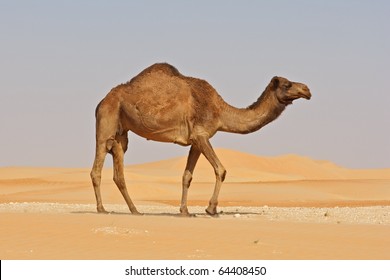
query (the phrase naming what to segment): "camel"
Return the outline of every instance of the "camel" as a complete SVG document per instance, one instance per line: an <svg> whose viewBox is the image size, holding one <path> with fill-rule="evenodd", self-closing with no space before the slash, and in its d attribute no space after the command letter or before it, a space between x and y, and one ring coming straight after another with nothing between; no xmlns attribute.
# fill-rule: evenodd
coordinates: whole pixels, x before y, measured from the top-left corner
<svg viewBox="0 0 390 280"><path fill-rule="evenodd" d="M207 81L182 75L176 68L166 63L157 63L147 68L126 83L114 87L97 106L95 114L96 118L96 152L92 170L90 174L95 192L98 213L108 213L103 206L100 189L101 173L106 154L110 153L113 158L114 181L125 200L132 214L140 214L129 196L124 177L123 162L124 154L128 147L128 139L127 132L131 131L149 140L173 143L190 147L189 153L184 173L182 177L182 194L180 208L181 215L190 216L187 206L187 197L194 170L200 154L204 155L214 169L216 180L213 194L206 209L207 214L212 216L217 214L218 198L222 184L226 175L226 170L218 158L209 141L218 131L243 134L254 132L276 119L295 99L301 98L310 99L312 94L305 84L290 81L281 77L273 77L270 82L256 102L246 108L236 108L226 103L217 92Z"/></svg>

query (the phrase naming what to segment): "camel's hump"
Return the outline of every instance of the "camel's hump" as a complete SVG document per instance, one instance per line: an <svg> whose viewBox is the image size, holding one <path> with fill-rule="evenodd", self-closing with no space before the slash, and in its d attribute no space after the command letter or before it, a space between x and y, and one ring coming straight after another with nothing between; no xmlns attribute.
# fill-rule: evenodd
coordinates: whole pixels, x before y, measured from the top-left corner
<svg viewBox="0 0 390 280"><path fill-rule="evenodd" d="M137 77L143 76L152 73L157 72L161 72L167 75L172 76L181 76L181 73L173 66L167 63L156 63L152 65L143 70L143 71L136 76Z"/></svg>

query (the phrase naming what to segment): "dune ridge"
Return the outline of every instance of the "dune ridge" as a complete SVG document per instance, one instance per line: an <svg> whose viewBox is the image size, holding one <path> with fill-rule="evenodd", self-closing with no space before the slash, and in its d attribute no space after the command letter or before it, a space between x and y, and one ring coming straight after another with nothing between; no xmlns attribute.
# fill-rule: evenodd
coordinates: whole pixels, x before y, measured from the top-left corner
<svg viewBox="0 0 390 280"><path fill-rule="evenodd" d="M382 169L349 169L336 165L330 161L320 160L314 160L310 158L292 154L273 157L258 156L237 151L219 148L215 150L228 172L225 182L265 182L284 181L307 180L342 180L365 179L390 179L390 168ZM179 157L170 159L149 163L126 166L126 170L135 172L140 175L157 176L165 176L171 178L176 178L176 181L181 181L180 177L186 163L186 157ZM201 156L194 172L194 178L199 177L208 182L214 181L215 177L212 168L205 158Z"/></svg>
<svg viewBox="0 0 390 280"><path fill-rule="evenodd" d="M225 167L229 171L225 182L264 182L283 181L306 180L343 180L366 179L390 179L390 168L378 169L350 169L339 166L330 161L322 160L316 160L306 157L291 154L272 157L259 156L232 150L217 148L216 152L220 158ZM29 181L38 183L39 178L47 178L49 182L54 175L60 180L81 181L85 179L85 175L90 172L90 167L84 168L63 168L41 167L0 167L0 184L13 183L21 183ZM139 164L127 165L125 168L127 174L137 179L151 180L151 178L163 177L167 180L181 181L180 177L184 169L186 162L186 157L184 156L154 162ZM214 181L214 173L211 166L203 156L201 156L195 170L195 175L207 181ZM110 173L112 168L104 168L103 172Z"/></svg>

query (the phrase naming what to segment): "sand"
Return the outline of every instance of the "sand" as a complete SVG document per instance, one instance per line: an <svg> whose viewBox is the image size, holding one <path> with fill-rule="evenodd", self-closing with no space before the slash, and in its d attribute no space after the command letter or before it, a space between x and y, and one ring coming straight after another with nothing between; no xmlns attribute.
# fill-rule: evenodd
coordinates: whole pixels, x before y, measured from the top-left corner
<svg viewBox="0 0 390 280"><path fill-rule="evenodd" d="M52 168L6 167L0 168L0 259L329 259L390 259L390 169L374 170L350 170L325 161L318 161L294 155L269 158L220 149L216 151L229 173L221 191L218 217L208 217L204 210L212 193L214 176L211 168L204 159L200 159L189 194L189 211L196 215L188 219L178 216L179 203L181 195L181 176L185 163L185 158L177 158L147 164L127 166L125 172L128 188L133 201L144 215L134 216L130 214L121 195L112 181L112 171L104 168L102 184L102 194L105 207L111 214L96 214L94 193L89 178L89 168Z"/></svg>

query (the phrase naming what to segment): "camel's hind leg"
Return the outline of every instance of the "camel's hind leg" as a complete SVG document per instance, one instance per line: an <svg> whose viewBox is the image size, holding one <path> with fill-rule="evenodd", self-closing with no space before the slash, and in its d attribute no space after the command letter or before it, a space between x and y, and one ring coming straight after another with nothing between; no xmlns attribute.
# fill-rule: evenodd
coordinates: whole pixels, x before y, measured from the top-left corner
<svg viewBox="0 0 390 280"><path fill-rule="evenodd" d="M123 163L124 153L127 148L127 133L119 136L117 135L113 143L111 151L113 158L113 167L114 175L113 179L125 200L132 214L141 214L137 210L130 197L128 193L124 177L124 170Z"/></svg>
<svg viewBox="0 0 390 280"><path fill-rule="evenodd" d="M114 104L113 106L105 97L99 104L96 109L96 149L95 158L93 166L91 173L90 173L94 189L96 199L97 207L97 211L100 213L107 213L103 206L101 194L100 190L101 180L101 174L104 163L105 158L107 153L112 151L113 144L115 141L115 136L118 130L118 114L114 113L120 108L115 108Z"/></svg>
<svg viewBox="0 0 390 280"><path fill-rule="evenodd" d="M97 143L96 147L96 151L95 158L92 170L90 174L92 181L94 189L97 205L97 212L102 213L107 213L107 212L104 208L102 202L100 189L101 179L101 173L103 166L106 154L107 154L106 145L106 143L102 144Z"/></svg>

